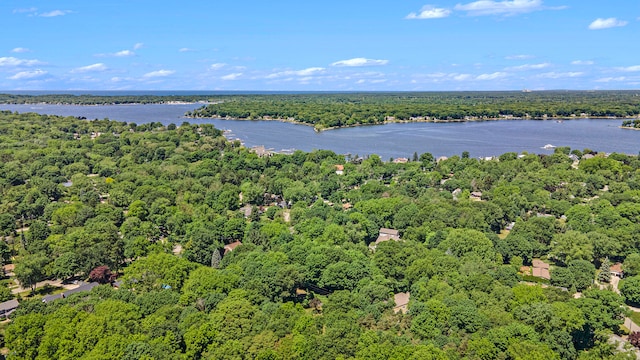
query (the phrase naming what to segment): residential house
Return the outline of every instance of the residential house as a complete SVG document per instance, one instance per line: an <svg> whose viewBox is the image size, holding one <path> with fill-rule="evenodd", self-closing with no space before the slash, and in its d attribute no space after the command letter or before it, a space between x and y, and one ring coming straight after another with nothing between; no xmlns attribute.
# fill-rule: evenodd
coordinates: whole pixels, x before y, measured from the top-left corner
<svg viewBox="0 0 640 360"><path fill-rule="evenodd" d="M42 302L49 303L53 301L58 299L67 298L72 295L76 293L85 292L91 291L94 287L101 285L97 282L93 282L89 283L80 282L80 286L76 288L68 290L62 293L49 295L43 297Z"/></svg>
<svg viewBox="0 0 640 360"><path fill-rule="evenodd" d="M533 259L533 270L532 275L535 277L539 277L545 279L550 280L550 265L539 259Z"/></svg>
<svg viewBox="0 0 640 360"><path fill-rule="evenodd" d="M620 263L616 263L610 266L610 270L611 274L620 278L623 278L624 276L624 272L622 268L622 264Z"/></svg>
<svg viewBox="0 0 640 360"><path fill-rule="evenodd" d="M63 293L63 297L66 298L76 293L82 292L86 292L90 291L95 287L101 285L97 282L92 282L90 283L84 283L78 287L74 289L69 290Z"/></svg>
<svg viewBox="0 0 640 360"><path fill-rule="evenodd" d="M273 152L269 150L267 150L264 146L260 145L262 146L256 146L250 149L259 156L257 157L269 157L273 155Z"/></svg>
<svg viewBox="0 0 640 360"><path fill-rule="evenodd" d="M394 298L395 306L393 309L394 313L402 312L404 315L408 310L408 305L410 297L410 292L405 292L407 293L400 292L402 293L398 293L394 294Z"/></svg>
<svg viewBox="0 0 640 360"><path fill-rule="evenodd" d="M63 294L61 293L57 293L59 294L53 294L44 296L42 300L42 302L47 303L49 303L55 300L61 299L64 298Z"/></svg>
<svg viewBox="0 0 640 360"><path fill-rule="evenodd" d="M252 213L252 206L247 204L239 209L243 214L245 218L247 218L251 217Z"/></svg>
<svg viewBox="0 0 640 360"><path fill-rule="evenodd" d="M391 240L398 241L400 241L399 231L394 229L382 228L379 231L379 235L375 242L370 244L369 247L374 252L376 248L379 243Z"/></svg>
<svg viewBox="0 0 640 360"><path fill-rule="evenodd" d="M343 175L344 173L344 165L338 164L339 165L335 165L336 171L335 171L337 175Z"/></svg>
<svg viewBox="0 0 640 360"><path fill-rule="evenodd" d="M224 246L224 254L222 255L225 255L230 252L234 250L234 249L243 244L239 241L234 241L236 242L233 242Z"/></svg>
<svg viewBox="0 0 640 360"><path fill-rule="evenodd" d="M18 308L19 304L18 300L14 299L0 303L0 319L4 320L5 319L6 319Z"/></svg>

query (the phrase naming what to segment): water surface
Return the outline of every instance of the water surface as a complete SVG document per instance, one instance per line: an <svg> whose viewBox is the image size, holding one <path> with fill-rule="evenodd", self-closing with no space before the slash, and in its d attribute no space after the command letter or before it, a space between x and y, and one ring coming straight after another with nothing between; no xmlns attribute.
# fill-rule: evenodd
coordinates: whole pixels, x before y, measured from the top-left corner
<svg viewBox="0 0 640 360"><path fill-rule="evenodd" d="M210 119L184 119L184 113L201 106L197 104L100 105L96 106L54 105L35 104L5 105L0 104L0 110L71 116L83 116L90 120L108 118L114 120L141 123L156 122L179 125L184 121L195 123L210 123L221 129L227 130L227 137L241 140L247 147L262 145L275 151L300 149L306 151L317 149L328 149L340 154L365 155L376 153L384 160L400 157L412 157L414 152L419 154L429 152L437 156L459 155L465 150L475 157L495 156L508 152L553 153L542 148L546 144L565 146L581 150L587 148L598 151L637 154L640 150L640 131L625 130L618 128L623 120L593 119L566 120L561 122L553 120L511 120L458 123L401 123L338 129L316 133L311 126L272 121L257 121Z"/></svg>

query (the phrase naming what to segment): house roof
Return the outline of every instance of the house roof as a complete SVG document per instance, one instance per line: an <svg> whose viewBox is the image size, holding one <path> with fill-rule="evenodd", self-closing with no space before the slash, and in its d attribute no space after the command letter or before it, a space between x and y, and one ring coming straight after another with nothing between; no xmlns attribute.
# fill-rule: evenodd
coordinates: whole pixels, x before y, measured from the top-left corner
<svg viewBox="0 0 640 360"><path fill-rule="evenodd" d="M394 294L394 301L396 305L396 307L408 304L410 297L410 292L406 292L406 293L401 292L399 293Z"/></svg>
<svg viewBox="0 0 640 360"><path fill-rule="evenodd" d="M610 266L610 271L613 272L621 273L623 272L622 265L621 263L616 263Z"/></svg>
<svg viewBox="0 0 640 360"><path fill-rule="evenodd" d="M344 165L343 165L337 164L339 165L335 165L336 170L339 171L343 171L344 169Z"/></svg>
<svg viewBox="0 0 640 360"><path fill-rule="evenodd" d="M7 272L13 272L15 268L15 264L7 264L3 266L4 271Z"/></svg>
<svg viewBox="0 0 640 360"><path fill-rule="evenodd" d="M57 293L59 294L55 294L44 296L41 302L48 303L55 300L64 298L63 294L61 293Z"/></svg>
<svg viewBox="0 0 640 360"><path fill-rule="evenodd" d="M229 252L233 251L234 249L243 244L239 241L235 241L235 242L228 244L224 246L224 254L226 254Z"/></svg>
<svg viewBox="0 0 640 360"><path fill-rule="evenodd" d="M538 277L543 278L549 280L550 278L550 270L549 272L550 265L539 259L533 259L532 264L533 265L532 274L534 277Z"/></svg>
<svg viewBox="0 0 640 360"><path fill-rule="evenodd" d="M246 217L250 217L252 214L252 207L249 205L245 205L239 209L243 214Z"/></svg>
<svg viewBox="0 0 640 360"><path fill-rule="evenodd" d="M89 291L100 284L97 282L90 282L92 283L87 283L83 284L76 288L67 291L62 294L64 298L66 298L73 294L81 292Z"/></svg>
<svg viewBox="0 0 640 360"><path fill-rule="evenodd" d="M408 305L410 297L410 292L402 293L403 292L394 294L394 303L395 301L394 313L396 313L400 312L405 313L408 309Z"/></svg>
<svg viewBox="0 0 640 360"><path fill-rule="evenodd" d="M402 239L400 239L398 230L385 228L381 228L379 231L379 235L376 240L375 242L370 244L369 247L371 250L375 250L376 247L379 243L391 240L399 241Z"/></svg>
<svg viewBox="0 0 640 360"><path fill-rule="evenodd" d="M550 278L550 272L548 268L539 268L535 267L534 266L532 275L535 277L539 277L542 278L549 280Z"/></svg>
<svg viewBox="0 0 640 360"><path fill-rule="evenodd" d="M18 300L14 299L0 303L0 312L5 312L16 309L19 305L19 304Z"/></svg>
<svg viewBox="0 0 640 360"><path fill-rule="evenodd" d="M533 259L532 263L535 270L535 268L549 269L550 267L550 265L539 259Z"/></svg>
<svg viewBox="0 0 640 360"><path fill-rule="evenodd" d="M399 236L399 231L394 229L382 228L379 231L380 235Z"/></svg>

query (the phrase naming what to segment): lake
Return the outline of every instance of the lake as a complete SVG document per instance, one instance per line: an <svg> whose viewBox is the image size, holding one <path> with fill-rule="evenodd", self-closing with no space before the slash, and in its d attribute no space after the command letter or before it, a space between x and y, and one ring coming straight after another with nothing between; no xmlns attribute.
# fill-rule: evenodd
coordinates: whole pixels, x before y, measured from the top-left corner
<svg viewBox="0 0 640 360"><path fill-rule="evenodd" d="M261 121L206 119L188 119L183 116L185 112L195 109L201 104L103 105L97 106L26 104L14 105L0 104L0 110L71 116L83 116L89 119L108 119L138 123L159 122L166 125L172 123L179 125L186 120L192 123L209 123L226 132L228 138L241 140L247 147L262 145L274 151L328 149L340 154L365 155L376 153L384 160L400 157L411 158L414 152L421 153L429 152L436 156L460 155L464 150L474 157L496 156L508 152L524 152L550 154L553 150L542 149L543 145L567 146L580 150L587 148L598 151L637 154L640 150L640 131L619 129L622 120L596 119L580 119L558 122L554 120L510 120L458 123L400 123L366 126L331 130L318 133L310 126L274 121Z"/></svg>

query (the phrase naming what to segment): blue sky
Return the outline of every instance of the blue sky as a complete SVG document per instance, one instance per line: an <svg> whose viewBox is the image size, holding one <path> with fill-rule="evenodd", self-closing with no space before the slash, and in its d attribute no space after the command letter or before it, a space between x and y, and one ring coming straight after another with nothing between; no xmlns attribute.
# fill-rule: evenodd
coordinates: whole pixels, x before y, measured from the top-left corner
<svg viewBox="0 0 640 360"><path fill-rule="evenodd" d="M558 89L640 89L640 3L636 0L509 0L453 1L449 0L361 1L166 1L162 0L100 1L50 1L0 0L0 19L3 34L0 38L0 90L298 90L302 91L343 90L408 91Z"/></svg>

